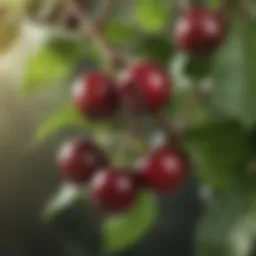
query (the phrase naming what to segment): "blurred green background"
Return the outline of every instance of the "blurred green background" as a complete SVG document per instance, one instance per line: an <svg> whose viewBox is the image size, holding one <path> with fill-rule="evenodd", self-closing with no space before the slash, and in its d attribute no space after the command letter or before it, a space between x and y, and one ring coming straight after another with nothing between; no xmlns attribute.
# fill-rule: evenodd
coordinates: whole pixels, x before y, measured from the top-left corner
<svg viewBox="0 0 256 256"><path fill-rule="evenodd" d="M110 143L120 138L112 126L91 123L78 117L69 105L69 95L73 80L79 73L96 67L106 69L108 65L94 43L87 38L82 38L80 32L73 28L63 28L63 20L57 20L58 2L54 0L0 0L0 208L0 254L14 256L64 256L101 256L105 255L130 256L172 255L187 256L255 256L256 226L255 167L254 163L256 143L255 136L256 78L255 67L256 51L255 0L233 1L235 11L226 12L229 23L228 33L225 42L213 58L196 59L179 52L172 43L171 38L174 22L180 14L177 1L165 0L113 0L110 18L105 25L104 36L115 49L128 56L153 60L164 66L172 76L175 86L175 97L164 111L165 115L187 123L187 128L184 138L184 146L195 164L187 183L175 194L156 197L149 194L142 195L140 202L132 211L122 216L107 218L96 213L84 196L81 201L81 190L62 183L55 166L55 153L61 141L78 134L86 134L92 136L100 143L108 148L110 155L114 150ZM101 0L88 0L85 12L94 19L98 18ZM148 138L153 142L158 139L158 131L153 123L146 120L144 125L147 129ZM224 2L215 0L193 1L214 9ZM193 93L194 83L201 91L202 99L195 99ZM237 12L242 1L244 6L243 12Z"/></svg>

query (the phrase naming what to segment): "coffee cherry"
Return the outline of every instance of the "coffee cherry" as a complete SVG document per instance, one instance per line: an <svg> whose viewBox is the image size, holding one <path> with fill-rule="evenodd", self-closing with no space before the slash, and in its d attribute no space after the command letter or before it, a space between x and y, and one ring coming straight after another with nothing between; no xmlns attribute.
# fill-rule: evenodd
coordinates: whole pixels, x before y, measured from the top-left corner
<svg viewBox="0 0 256 256"><path fill-rule="evenodd" d="M117 95L111 79L108 75L103 73L97 72L90 72L78 80L73 89L73 101L75 106L78 110L80 112L85 116L92 118L99 118L108 117L114 114L117 108Z"/></svg>
<svg viewBox="0 0 256 256"><path fill-rule="evenodd" d="M146 62L140 62L130 67L122 73L118 82L118 87L120 95L122 100L131 102L137 106L133 106L135 110L139 110L143 112L151 113L159 110L169 101L170 97L171 88L172 84L166 72L159 66L155 63L144 61Z"/></svg>
<svg viewBox="0 0 256 256"><path fill-rule="evenodd" d="M181 152L176 149L171 148L166 146L167 147L162 147L157 149L147 156L140 159L137 164L137 169L141 177L145 178L144 179L144 185L150 188L159 192L169 192L174 191L179 188L184 181L188 170L188 162L186 157Z"/></svg>
<svg viewBox="0 0 256 256"><path fill-rule="evenodd" d="M128 175L127 173L121 172L113 168L106 168L101 170L92 177L91 184L91 194L92 202L100 209L105 211L114 213L117 212L121 212L129 209L134 201L136 197L136 191L134 182L132 176Z"/></svg>
<svg viewBox="0 0 256 256"><path fill-rule="evenodd" d="M212 53L216 50L223 40L225 35L225 26L221 16L213 11L201 7L199 8L195 8L190 10L181 17L177 22L174 31L174 39L178 47L184 51L192 55L199 56L206 56Z"/></svg>
<svg viewBox="0 0 256 256"><path fill-rule="evenodd" d="M77 139L74 139L63 144L60 149L57 159L57 166L58 164L60 174L66 179L76 183L88 181L94 171L100 167L105 166L106 162L106 158L99 148L92 142L86 139L81 140Z"/></svg>

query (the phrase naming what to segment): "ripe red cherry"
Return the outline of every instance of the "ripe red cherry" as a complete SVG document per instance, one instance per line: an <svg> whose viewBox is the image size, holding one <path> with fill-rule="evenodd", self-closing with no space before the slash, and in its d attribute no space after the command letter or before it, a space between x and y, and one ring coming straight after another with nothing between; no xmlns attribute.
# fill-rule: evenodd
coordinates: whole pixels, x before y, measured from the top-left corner
<svg viewBox="0 0 256 256"><path fill-rule="evenodd" d="M181 17L177 22L174 31L174 39L179 48L188 53L197 56L208 55L214 52L218 47L223 40L225 35L225 26L222 17L217 13L212 11L205 8L199 7L201 8L195 8L190 10Z"/></svg>
<svg viewBox="0 0 256 256"><path fill-rule="evenodd" d="M155 63L144 61L146 62L140 62L130 67L122 73L118 82L118 86L119 92L123 101L128 100L130 103L133 98L133 103L135 102L136 106L133 108L137 109L150 113L155 112L159 110L169 101L170 97L171 90L172 85L169 77L165 71L159 66Z"/></svg>
<svg viewBox="0 0 256 256"><path fill-rule="evenodd" d="M159 192L169 192L174 191L179 188L184 181L188 170L188 162L186 157L180 151L166 146L167 147L162 147L157 149L147 156L140 159L137 165L137 169L142 177L144 178L144 183L148 187Z"/></svg>
<svg viewBox="0 0 256 256"><path fill-rule="evenodd" d="M85 116L92 118L99 118L108 117L114 114L117 108L117 96L116 91L113 85L111 78L106 74L98 72L90 72L78 80L73 89L73 99L75 107Z"/></svg>
<svg viewBox="0 0 256 256"><path fill-rule="evenodd" d="M129 175L127 173L121 172L113 168L105 168L100 171L94 175L91 181L91 194L92 202L100 209L109 212L121 212L130 208L136 197L136 190L133 178Z"/></svg>
<svg viewBox="0 0 256 256"><path fill-rule="evenodd" d="M62 176L66 179L76 183L88 181L94 171L99 168L105 165L107 161L104 155L98 147L92 142L86 139L81 140L77 139L74 139L63 144L60 149L57 159L57 163L60 172Z"/></svg>

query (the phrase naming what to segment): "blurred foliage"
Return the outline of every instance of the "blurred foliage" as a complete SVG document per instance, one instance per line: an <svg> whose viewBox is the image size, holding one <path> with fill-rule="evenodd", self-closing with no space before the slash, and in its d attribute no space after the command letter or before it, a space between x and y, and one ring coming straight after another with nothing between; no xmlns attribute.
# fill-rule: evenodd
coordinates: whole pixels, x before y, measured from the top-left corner
<svg viewBox="0 0 256 256"><path fill-rule="evenodd" d="M127 44L133 43L134 36L136 36L136 31L133 25L131 24L129 24L125 21L119 21L121 20L114 18L116 19L111 19L108 23L108 25L105 30L104 33L105 36L108 41L114 45Z"/></svg>
<svg viewBox="0 0 256 256"><path fill-rule="evenodd" d="M189 57L186 63L185 70L186 75L193 79L199 79L205 77L209 77L210 74L211 76L212 66L212 59L208 57L207 58L203 58Z"/></svg>
<svg viewBox="0 0 256 256"><path fill-rule="evenodd" d="M235 21L224 45L215 60L214 75L216 85L213 95L213 102L224 112L239 119L244 125L251 125L255 123L256 119L255 109L256 105L255 97L256 89L255 90L256 74L254 68L256 52L255 48L256 38L255 30L256 26L256 21L248 18L248 19L240 21Z"/></svg>
<svg viewBox="0 0 256 256"><path fill-rule="evenodd" d="M256 237L255 188L255 176L249 176L245 169L249 157L255 157L255 143L250 140L251 129L256 123L256 86L255 62L256 58L256 19L252 11L256 1L248 0L246 9L250 14L241 18L231 17L231 24L225 42L214 58L200 59L182 55L171 43L171 31L172 19L178 15L177 1L157 0L133 0L125 6L125 15L121 16L113 15L106 25L103 36L119 50L129 54L133 57L140 57L153 60L169 69L174 80L174 97L164 113L167 117L181 116L188 124L184 139L185 148L190 154L194 164L194 170L201 181L213 189L218 194L200 222L197 239L196 250L198 256L222 255L227 256L251 256ZM23 90L27 92L33 92L39 89L56 85L65 84L74 74L77 63L92 58L101 66L104 59L94 44L88 40L82 42L80 37L70 39L66 37L52 37L29 59L24 77ZM150 194L143 193L131 211L123 215L107 218L102 225L102 234L104 241L104 250L111 252L122 250L136 242L151 229L158 212L157 199ZM36 133L35 144L43 142L59 131L75 127L92 134L97 141L110 149L117 151L113 145L120 141L125 142L117 131L120 126L107 124L106 126L82 119L68 103L56 111L40 125ZM67 207L71 207L79 197L78 191L65 187L50 202L46 209L45 214L47 221L56 218ZM190 95L195 91L191 84L200 84L204 78L211 78L215 82L209 98L206 103ZM5 50L17 33L17 24L2 23L0 27L1 42L0 47ZM12 9L26 5L26 1L10 0L1 1L0 6L8 6ZM215 8L223 2L219 0L194 1ZM136 144L131 140L134 145L132 149L136 154L144 149L143 139ZM118 159L111 159L120 164L126 164L122 154L118 155Z"/></svg>
<svg viewBox="0 0 256 256"><path fill-rule="evenodd" d="M24 10L26 7L29 1L32 1L30 0L0 0L0 7L3 7L7 9L7 10L16 11Z"/></svg>
<svg viewBox="0 0 256 256"><path fill-rule="evenodd" d="M219 193L215 200L210 207L209 211L205 213L200 222L197 234L197 244L196 255L201 256L213 256L217 255L222 256L232 256L236 255L243 256L252 256L255 251L256 227L256 202L255 191L240 191L242 190L235 191L231 190L230 192L222 193L224 192Z"/></svg>
<svg viewBox="0 0 256 256"><path fill-rule="evenodd" d="M169 24L170 19L171 7L170 3L167 2L163 0L133 0L134 2L134 19L137 25L143 30L147 32L154 33L161 33Z"/></svg>
<svg viewBox="0 0 256 256"><path fill-rule="evenodd" d="M82 119L79 115L71 105L72 104L70 104L62 106L57 110L47 119L38 127L35 138L32 142L33 145L41 143L48 139L57 132L67 129L71 127L85 127L86 123L84 119Z"/></svg>
<svg viewBox="0 0 256 256"><path fill-rule="evenodd" d="M2 19L0 16L0 39L1 37L0 44L0 54L6 52L13 44L16 38L19 33L20 28L20 24L18 20L9 20L3 17Z"/></svg>
<svg viewBox="0 0 256 256"><path fill-rule="evenodd" d="M84 45L80 42L72 40L65 40L53 39L45 43L39 51L34 54L28 62L24 79L24 84L23 89L25 92L29 92L45 86L49 86L55 83L60 84L61 82L63 83L72 75L73 69L76 63L83 53L84 51Z"/></svg>
<svg viewBox="0 0 256 256"><path fill-rule="evenodd" d="M145 58L156 62L166 67L167 67L174 51L173 47L170 43L169 39L162 36L156 35L150 35L152 34L144 36L144 37L139 40L138 41L136 49L136 53L143 58Z"/></svg>
<svg viewBox="0 0 256 256"><path fill-rule="evenodd" d="M245 176L244 170L240 169L249 152L249 140L246 132L238 122L225 120L226 121L219 121L206 124L195 130L191 130L186 134L187 148L196 165L195 170L201 179L208 184L215 188L224 188L238 186L242 181L243 175Z"/></svg>
<svg viewBox="0 0 256 256"><path fill-rule="evenodd" d="M47 223L47 222L51 222L53 220L57 217L58 217L58 214L67 208L72 207L72 205L76 203L79 199L84 201L84 196L82 190L79 189L75 186L68 184L64 184L56 194L47 204L43 212L42 217L43 221Z"/></svg>
<svg viewBox="0 0 256 256"><path fill-rule="evenodd" d="M107 252L114 252L126 249L128 247L132 246L135 241L137 242L144 235L148 229L152 229L152 225L157 216L157 200L155 196L151 194L147 193L142 193L137 199L132 209L127 213L121 215L117 217L113 217L108 219L104 222L103 227L104 247Z"/></svg>

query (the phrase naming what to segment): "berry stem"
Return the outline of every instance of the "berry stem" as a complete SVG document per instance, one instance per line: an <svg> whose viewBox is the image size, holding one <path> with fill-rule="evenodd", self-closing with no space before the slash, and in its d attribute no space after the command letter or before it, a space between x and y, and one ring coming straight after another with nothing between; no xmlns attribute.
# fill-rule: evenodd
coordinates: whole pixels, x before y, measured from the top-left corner
<svg viewBox="0 0 256 256"><path fill-rule="evenodd" d="M188 10L189 8L190 10L191 5L191 1L189 0L179 0L178 3L178 5L181 11L182 10L184 12Z"/></svg>
<svg viewBox="0 0 256 256"><path fill-rule="evenodd" d="M243 16L241 17L245 17L248 16L248 12L247 5L248 4L247 0L225 0L220 7L220 13L222 13L224 14L230 11L230 10L233 11L235 10Z"/></svg>
<svg viewBox="0 0 256 256"><path fill-rule="evenodd" d="M137 138L140 137L141 133L141 129L139 121L139 118L140 114L135 107L137 103L138 105L139 103L139 109L142 111L144 108L144 101L141 97L136 87L133 87L133 97L130 99L125 101L124 104L123 109L128 111L127 112L128 118L127 118L130 131L131 135L132 135Z"/></svg>
<svg viewBox="0 0 256 256"><path fill-rule="evenodd" d="M105 58L110 64L114 69L117 69L124 64L124 61L122 57L114 51L113 50L106 41L101 32L98 28L90 18L86 17L83 10L72 0L63 0L64 5L66 9L69 13L73 15L77 18L80 25L80 28L84 35L89 36L94 42L98 47Z"/></svg>
<svg viewBox="0 0 256 256"><path fill-rule="evenodd" d="M99 30L102 31L104 30L108 20L109 19L112 7L116 1L117 0L102 0L99 8L97 16L97 20L96 23Z"/></svg>
<svg viewBox="0 0 256 256"><path fill-rule="evenodd" d="M173 147L178 147L180 142L180 132L177 126L174 122L169 122L163 117L159 115L156 115L155 118L160 127L162 127L163 130L166 134L168 141L172 146Z"/></svg>
<svg viewBox="0 0 256 256"><path fill-rule="evenodd" d="M59 0L53 0L49 1L45 1L43 2L44 4L40 10L40 11L37 16L37 20L41 22L43 22L47 21L53 10L57 5Z"/></svg>
<svg viewBox="0 0 256 256"><path fill-rule="evenodd" d="M251 159L248 164L247 163L246 170L247 174L252 176L256 175L256 161L255 159Z"/></svg>

